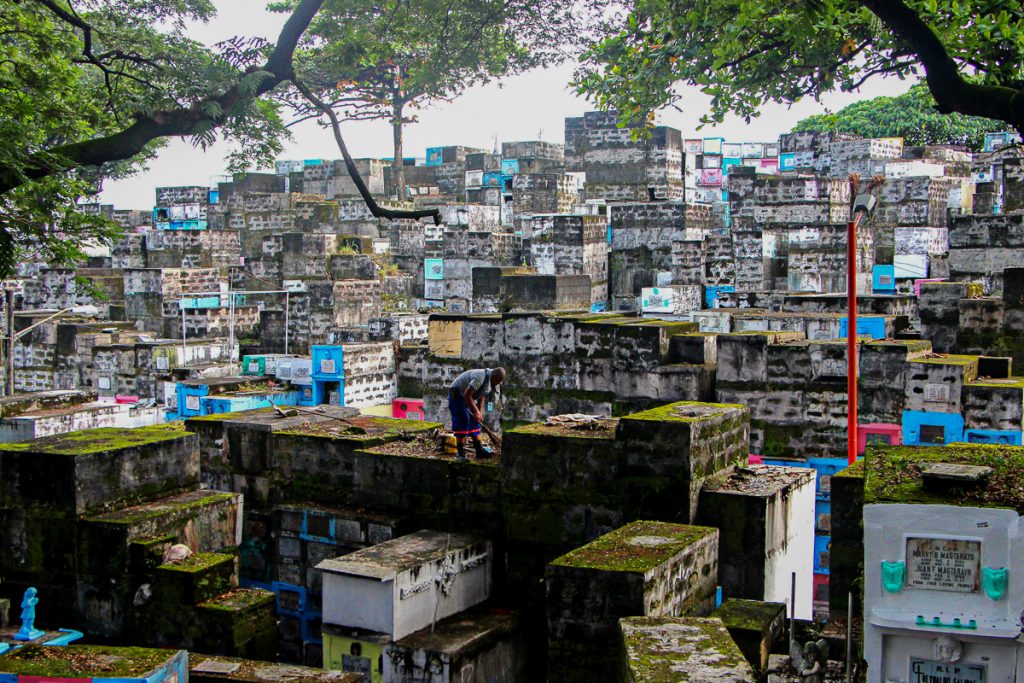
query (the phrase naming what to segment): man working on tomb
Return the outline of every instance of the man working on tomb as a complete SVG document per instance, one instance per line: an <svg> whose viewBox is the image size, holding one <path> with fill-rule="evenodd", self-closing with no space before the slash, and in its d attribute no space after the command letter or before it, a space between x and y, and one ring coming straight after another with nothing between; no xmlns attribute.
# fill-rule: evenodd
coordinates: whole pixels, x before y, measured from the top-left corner
<svg viewBox="0 0 1024 683"><path fill-rule="evenodd" d="M461 461L468 460L464 450L464 437L471 437L477 459L490 457L493 453L492 449L483 446L480 440L484 403L503 382L506 376L504 368L472 369L461 373L450 385L448 400L452 423L452 428L456 439L457 459Z"/></svg>

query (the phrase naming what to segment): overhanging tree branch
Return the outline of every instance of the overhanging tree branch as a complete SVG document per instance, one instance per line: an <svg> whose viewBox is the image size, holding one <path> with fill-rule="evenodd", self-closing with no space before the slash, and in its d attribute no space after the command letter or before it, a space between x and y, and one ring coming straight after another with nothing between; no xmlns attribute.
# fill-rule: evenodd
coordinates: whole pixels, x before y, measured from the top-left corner
<svg viewBox="0 0 1024 683"><path fill-rule="evenodd" d="M187 136L222 125L236 105L262 96L283 82L290 80L294 74L292 58L298 42L325 0L301 0L283 27L273 50L264 65L246 70L238 83L219 95L208 97L190 107L159 111L146 115L136 115L135 123L123 130L107 136L63 145L34 154L23 169L7 169L0 171L0 195L29 181L68 171L81 166L100 166L106 163L128 159L142 152L147 144L159 138ZM255 87L246 86L245 78L257 72L266 72ZM78 26L80 19L66 13L64 19ZM61 9L47 0L40 0L53 11ZM210 104L216 105L217 116L208 114Z"/></svg>
<svg viewBox="0 0 1024 683"><path fill-rule="evenodd" d="M944 45L928 24L912 9L901 0L861 0L862 4L880 19L893 35L907 44L924 68L928 87L938 105L940 113L959 113L1000 119L1009 123L1024 135L1024 101L1019 90L999 85L988 85L971 83L965 80Z"/></svg>
<svg viewBox="0 0 1024 683"><path fill-rule="evenodd" d="M435 225L440 225L442 221L439 209L407 210L391 210L380 207L369 191L359 173L345 143L341 133L340 122L333 109L316 97L308 87L297 78L293 77L292 81L301 94L329 118L337 145L342 155L348 172L360 195L374 217L390 219L410 219L433 218Z"/></svg>

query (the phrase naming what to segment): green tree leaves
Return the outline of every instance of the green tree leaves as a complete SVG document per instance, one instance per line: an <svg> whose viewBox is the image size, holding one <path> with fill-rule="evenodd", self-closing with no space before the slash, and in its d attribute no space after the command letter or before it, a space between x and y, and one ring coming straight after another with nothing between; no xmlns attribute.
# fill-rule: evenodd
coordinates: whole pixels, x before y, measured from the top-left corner
<svg viewBox="0 0 1024 683"><path fill-rule="evenodd" d="M101 217L79 215L74 209L76 201L93 191L103 177L124 177L142 168L169 135L183 137L204 148L220 138L239 143L232 161L237 167L270 161L281 149L281 139L288 134L279 114L280 104L264 96L291 75L291 55L299 37L325 0L299 0L276 45L252 38L235 38L212 50L187 37L186 23L213 17L215 5L209 0L25 0L0 4L0 278L10 277L17 263L28 258L73 266L86 242L109 239L117 230Z"/></svg>
<svg viewBox="0 0 1024 683"><path fill-rule="evenodd" d="M832 114L816 115L801 120L794 126L793 131L834 131L852 133L866 137L902 137L908 145L949 144L965 145L976 151L982 148L985 133L1004 130L1006 124L994 120L955 114L940 114L936 109L936 103L925 85L919 83L902 95L895 97L877 97L850 105Z"/></svg>
<svg viewBox="0 0 1024 683"><path fill-rule="evenodd" d="M652 112L664 106L685 106L676 84L696 85L712 97L710 109L702 116L702 123L719 122L729 113L750 120L766 102L789 103L836 89L852 92L877 75L919 78L923 73L941 112L956 112L999 119L1019 129L1024 128L1024 11L1019 4L984 0L859 0L634 0L628 18L583 52L574 85L601 108L617 110L623 124L643 124Z"/></svg>

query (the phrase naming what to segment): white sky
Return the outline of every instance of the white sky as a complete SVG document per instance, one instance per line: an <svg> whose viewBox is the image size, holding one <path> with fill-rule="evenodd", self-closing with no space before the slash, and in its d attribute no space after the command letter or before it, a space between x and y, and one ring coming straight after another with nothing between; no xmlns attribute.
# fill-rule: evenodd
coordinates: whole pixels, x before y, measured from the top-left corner
<svg viewBox="0 0 1024 683"><path fill-rule="evenodd" d="M593 107L567 89L574 65L570 63L556 68L538 70L469 90L453 102L419 112L419 123L405 127L405 156L425 156L425 148L459 144L491 150L496 135L499 141L532 140L563 141L564 117L580 115ZM837 93L826 96L821 104L808 99L788 108L771 104L749 126L737 118L729 118L719 127L697 130L698 120L707 107L708 98L694 88L683 102L686 113L667 110L659 116L658 123L680 129L685 137L722 136L731 141L771 141L804 117L830 109L834 111L854 101L880 95L896 95L909 89L911 82L873 79L858 93ZM205 185L212 176L222 174L227 146L221 143L204 152L181 140L171 140L146 172L125 180L106 183L101 199L119 208L152 209L155 186ZM209 44L237 35L258 35L274 41L285 16L266 12L263 0L214 0L220 14L211 23L196 26L190 35ZM343 123L346 141L354 157L391 157L391 130L385 121ZM294 138L282 153L282 159L340 158L331 134L310 121L292 128Z"/></svg>

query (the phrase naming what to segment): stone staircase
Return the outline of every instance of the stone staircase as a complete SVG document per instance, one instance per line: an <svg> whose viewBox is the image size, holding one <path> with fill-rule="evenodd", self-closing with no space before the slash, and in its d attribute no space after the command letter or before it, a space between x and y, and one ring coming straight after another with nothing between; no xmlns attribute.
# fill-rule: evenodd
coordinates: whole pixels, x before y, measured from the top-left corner
<svg viewBox="0 0 1024 683"><path fill-rule="evenodd" d="M273 593L237 588L237 547L241 540L241 494L200 489L198 440L179 423L136 429L97 429L70 433L19 444L0 444L0 545L11 550L0 555L0 593L14 603L27 585L40 589L39 622L74 626L92 636L130 644L183 647L211 654L273 658L275 617ZM186 544L195 554L179 564L163 564L164 550L175 544Z"/></svg>

